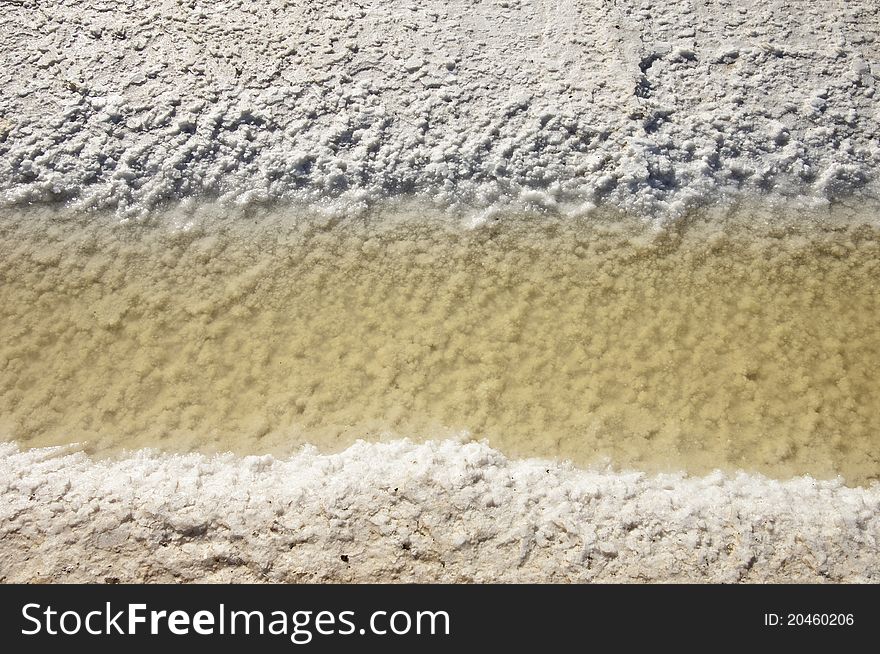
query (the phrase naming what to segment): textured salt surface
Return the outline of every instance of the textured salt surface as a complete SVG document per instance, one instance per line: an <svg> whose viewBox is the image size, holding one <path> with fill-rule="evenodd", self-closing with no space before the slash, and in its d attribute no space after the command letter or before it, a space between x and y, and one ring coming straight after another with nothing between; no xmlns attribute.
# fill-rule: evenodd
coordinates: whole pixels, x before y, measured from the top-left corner
<svg viewBox="0 0 880 654"><path fill-rule="evenodd" d="M867 490L804 478L782 482L749 475L699 477L585 471L539 460L511 461L484 444L447 442L417 445L398 441L387 444L357 444L340 454L327 456L308 451L291 458L140 454L117 462L94 462L81 453L64 456L50 450L19 451L12 445L0 443L0 581L451 581L825 581L880 582L880 485Z"/></svg>
<svg viewBox="0 0 880 654"><path fill-rule="evenodd" d="M4 203L65 200L85 206L140 212L168 199L202 194L246 201L277 198L359 205L390 195L417 193L446 206L462 202L476 206L523 202L547 207L598 200L658 217L727 195L754 192L770 196L802 196L819 202L863 192L877 197L876 168L880 158L880 110L875 99L880 21L874 0L795 2L785 0L695 1L512 0L501 2L372 0L344 6L334 0L192 1L134 0L121 9L97 0L57 0L48 4L25 0L4 5L0 26L0 195Z"/></svg>

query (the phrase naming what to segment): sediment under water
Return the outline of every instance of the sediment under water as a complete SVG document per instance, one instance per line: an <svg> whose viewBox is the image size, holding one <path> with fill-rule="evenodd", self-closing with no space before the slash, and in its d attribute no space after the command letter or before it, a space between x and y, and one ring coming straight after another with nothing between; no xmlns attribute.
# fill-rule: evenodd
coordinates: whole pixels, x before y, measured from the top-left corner
<svg viewBox="0 0 880 654"><path fill-rule="evenodd" d="M435 438L466 432L512 455L567 458L584 465L607 459L617 466L654 470L745 469L782 477L808 473L822 478L841 474L853 485L880 479L880 233L871 215L862 220L770 219L758 212L743 212L723 218L693 217L659 229L628 218L512 216L467 230L454 219L403 211L382 216L334 219L279 209L236 213L219 209L161 214L148 224L120 223L111 217L34 210L0 215L0 437L31 446L77 443L96 456L137 448L286 454L307 443L335 451L360 438Z"/></svg>

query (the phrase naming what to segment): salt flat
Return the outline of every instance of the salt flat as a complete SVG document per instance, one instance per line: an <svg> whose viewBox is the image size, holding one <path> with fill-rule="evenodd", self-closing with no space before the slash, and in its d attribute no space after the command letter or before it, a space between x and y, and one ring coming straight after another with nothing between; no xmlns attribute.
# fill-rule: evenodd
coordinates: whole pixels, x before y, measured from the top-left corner
<svg viewBox="0 0 880 654"><path fill-rule="evenodd" d="M316 230L368 217L398 202L417 202L425 216L444 216L460 230L423 256L454 255L457 233L473 239L532 214L570 226L614 213L650 231L674 235L696 214L724 216L735 206L759 206L754 233L779 239L806 256L787 259L782 249L750 268L786 290L779 304L769 291L730 316L731 323L783 305L809 313L808 295L821 310L868 319L874 292L869 253L877 243L860 231L877 205L880 119L876 94L880 21L875 2L697 0L398 2L132 0L123 8L100 0L4 3L0 21L0 190L5 306L3 378L5 443L0 454L0 580L645 581L877 581L879 535L872 379L855 353L869 353L873 331L824 321L825 343L809 323L767 325L767 340L791 353L819 354L815 378L785 361L715 355L722 370L737 374L741 404L664 405L671 415L719 421L742 409L801 429L786 434L806 440L788 448L726 448L724 423L707 437L719 447L689 475L654 471L640 448L599 450L621 461L587 470L506 445L490 432L488 445L460 436L366 444L349 429L335 449L244 457L199 450L211 438L220 451L245 434L252 444L273 433L265 418L246 425L230 399L228 431L198 432L198 420L225 420L148 382L152 370L185 377L199 370L198 352L186 349L183 368L156 365L159 350L119 351L112 377L112 343L101 339L134 317L191 312L184 329L199 331L205 318L267 308L290 291L236 257L232 287L212 288L195 272L229 259L228 238L183 221L165 245L168 270L180 264L186 293L159 290L134 291L159 270L161 257L140 257L136 239L168 212L188 215L210 205L233 213L292 208L314 217ZM93 399L75 359L77 338L91 345L97 380L125 378L156 390L149 407L167 406L134 431L152 444L156 422L190 434L189 454L161 451L99 454L125 431L109 429L136 405L119 388ZM795 242L820 214L846 216L824 250ZM632 423L644 423L645 390L610 384ZM56 429L71 406L80 407L85 449L34 447L80 440ZM656 433L644 428L644 448L682 447L682 436L668 426ZM232 371L247 405L265 402L239 360ZM407 395L407 363L432 361L415 340L395 362ZM330 393L323 404L302 403L303 416L331 418L342 397ZM825 409L855 426L819 443ZM653 348L634 360L637 368L662 353L664 330L681 318L669 313ZM60 211L71 224L18 220L25 211ZM95 303L90 314L56 302L81 292ZM262 306L247 307L247 301L267 278L277 284ZM479 418L480 407L464 392L443 397ZM219 348L205 337L206 370L217 370ZM831 297L812 285L824 279L852 292ZM357 255L388 258L381 245L363 241ZM38 314L73 326L54 337ZM520 423L552 427L554 418L531 413ZM780 405L766 401L774 387L797 399ZM681 305L692 312L719 305L689 299ZM757 318L745 321L742 337L761 333ZM514 277L530 270L527 256L509 267ZM42 367L59 375L53 383L27 372ZM270 261L257 242L246 241L257 260ZM625 286L634 297L663 285ZM698 342L693 348L707 364L714 354ZM472 393L503 398L491 384ZM483 406L482 430L498 419ZM707 472L719 452L724 473ZM811 379L825 380L825 392L810 391ZM709 312L706 324L720 326L724 317ZM470 369L502 364L503 354Z"/></svg>

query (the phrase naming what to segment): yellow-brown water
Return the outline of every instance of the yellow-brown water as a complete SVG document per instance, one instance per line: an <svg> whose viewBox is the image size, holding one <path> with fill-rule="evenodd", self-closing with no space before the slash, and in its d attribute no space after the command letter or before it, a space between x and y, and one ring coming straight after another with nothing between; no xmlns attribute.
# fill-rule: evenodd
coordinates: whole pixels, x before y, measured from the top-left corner
<svg viewBox="0 0 880 654"><path fill-rule="evenodd" d="M77 442L97 456L140 447L180 450L288 453L308 442L335 451L360 438L435 438L466 431L512 455L568 458L583 465L609 458L616 466L646 469L746 469L778 476L842 474L852 484L880 478L880 237L870 220L767 220L748 212L720 220L695 217L660 231L621 217L569 219L517 215L471 231L448 218L408 215L332 220L278 210L224 217L215 210L192 215L164 214L148 225L118 224L110 217L30 212L0 216L0 437L35 446Z"/></svg>

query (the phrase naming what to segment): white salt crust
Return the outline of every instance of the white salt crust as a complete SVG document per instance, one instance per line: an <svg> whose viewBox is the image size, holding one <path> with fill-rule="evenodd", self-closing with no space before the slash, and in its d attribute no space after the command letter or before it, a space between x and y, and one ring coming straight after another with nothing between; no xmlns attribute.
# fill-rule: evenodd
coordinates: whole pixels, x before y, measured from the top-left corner
<svg viewBox="0 0 880 654"><path fill-rule="evenodd" d="M335 0L132 0L123 6L96 0L23 1L3 4L0 28L0 204L66 201L83 208L101 207L135 215L171 199L204 196L245 203L274 199L357 208L389 196L419 194L443 207L524 205L553 208L599 202L657 218L729 196L799 197L815 204L853 196L877 197L876 169L880 158L880 110L875 95L880 66L880 15L873 0L795 2L791 0L665 0L661 3L633 0L388 1L340 3Z"/></svg>
<svg viewBox="0 0 880 654"><path fill-rule="evenodd" d="M401 440L382 444L358 443L339 454L321 455L310 449L290 458L154 454L142 451L117 461L100 461L54 449L20 451L12 444L0 444L0 581L219 581L254 582L498 581L565 582L601 581L824 582L880 582L880 486L849 488L838 482L799 478L782 482L747 474L688 477L677 474L650 476L636 472L586 471L540 460L510 460L485 444L450 441L417 444Z"/></svg>

